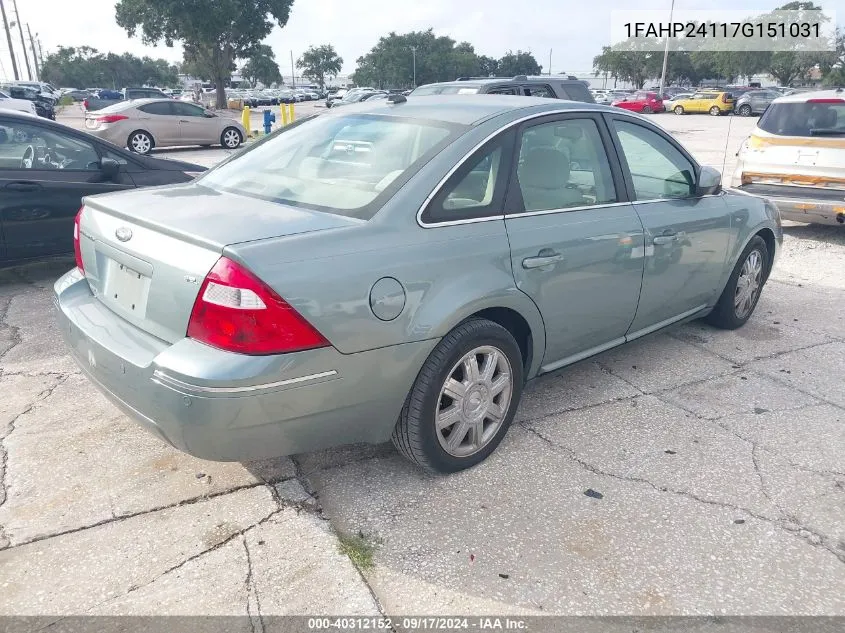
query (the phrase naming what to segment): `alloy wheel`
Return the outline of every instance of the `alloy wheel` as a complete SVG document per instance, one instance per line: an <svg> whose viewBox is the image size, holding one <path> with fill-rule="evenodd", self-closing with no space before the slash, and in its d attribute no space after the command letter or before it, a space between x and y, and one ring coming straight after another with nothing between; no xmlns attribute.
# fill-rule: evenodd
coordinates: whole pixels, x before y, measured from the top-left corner
<svg viewBox="0 0 845 633"><path fill-rule="evenodd" d="M762 282L763 264L763 257L759 250L752 250L748 255L741 269L736 285L734 304L736 318L745 319L754 307Z"/></svg>
<svg viewBox="0 0 845 633"><path fill-rule="evenodd" d="M238 147L241 142L240 135L237 130L233 129L229 129L224 132L223 137L224 145L228 148L233 149Z"/></svg>
<svg viewBox="0 0 845 633"><path fill-rule="evenodd" d="M468 352L453 366L439 394L435 423L437 438L442 448L449 454L456 457L466 457L479 451L492 440L505 420L513 393L512 370L507 356L494 346L480 346Z"/></svg>
<svg viewBox="0 0 845 633"><path fill-rule="evenodd" d="M150 152L152 143L150 137L143 133L135 133L130 140L130 146L133 151L140 154L146 154Z"/></svg>

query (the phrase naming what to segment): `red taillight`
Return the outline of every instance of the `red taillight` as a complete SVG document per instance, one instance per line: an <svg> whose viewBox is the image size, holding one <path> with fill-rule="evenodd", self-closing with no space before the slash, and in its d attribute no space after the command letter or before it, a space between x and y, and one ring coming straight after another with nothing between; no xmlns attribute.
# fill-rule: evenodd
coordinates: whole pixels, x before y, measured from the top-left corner
<svg viewBox="0 0 845 633"><path fill-rule="evenodd" d="M76 216L74 221L73 238L75 258L76 265L84 274L84 266L81 253L80 236L80 229L81 217L84 207L81 207Z"/></svg>
<svg viewBox="0 0 845 633"><path fill-rule="evenodd" d="M269 287L245 268L226 257L221 257L205 278L193 307L186 336L218 348L243 354L262 355L286 353L328 346L329 342L292 307Z"/></svg>
<svg viewBox="0 0 845 633"><path fill-rule="evenodd" d="M721 101L724 103L728 103L729 99L727 94L722 94Z"/></svg>
<svg viewBox="0 0 845 633"><path fill-rule="evenodd" d="M96 117L96 121L100 123L114 123L119 121L128 119L130 117L123 115L116 114L112 115L105 115Z"/></svg>
<svg viewBox="0 0 845 633"><path fill-rule="evenodd" d="M808 99L806 103L825 103L829 104L838 103L845 103L845 99L839 98L815 98L813 99Z"/></svg>
<svg viewBox="0 0 845 633"><path fill-rule="evenodd" d="M89 102L88 99L84 99L82 103L84 108L87 110L89 106Z"/></svg>

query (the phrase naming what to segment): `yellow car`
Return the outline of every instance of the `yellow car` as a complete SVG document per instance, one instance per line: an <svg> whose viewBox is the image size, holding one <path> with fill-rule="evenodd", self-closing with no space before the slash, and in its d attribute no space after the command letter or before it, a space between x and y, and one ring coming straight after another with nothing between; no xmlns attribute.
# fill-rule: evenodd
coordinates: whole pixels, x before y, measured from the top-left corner
<svg viewBox="0 0 845 633"><path fill-rule="evenodd" d="M718 91L703 91L694 93L691 98L675 101L673 111L678 115L689 113L708 113L714 116L718 116L722 114L728 114L733 111L735 100L731 93Z"/></svg>

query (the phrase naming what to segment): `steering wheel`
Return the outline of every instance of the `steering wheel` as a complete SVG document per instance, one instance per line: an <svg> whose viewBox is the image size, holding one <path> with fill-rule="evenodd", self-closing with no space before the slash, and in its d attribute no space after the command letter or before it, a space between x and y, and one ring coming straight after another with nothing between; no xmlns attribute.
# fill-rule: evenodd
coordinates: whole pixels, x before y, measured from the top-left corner
<svg viewBox="0 0 845 633"><path fill-rule="evenodd" d="M29 145L26 149L21 160L21 169L31 169L34 167L35 157L35 151L33 146Z"/></svg>

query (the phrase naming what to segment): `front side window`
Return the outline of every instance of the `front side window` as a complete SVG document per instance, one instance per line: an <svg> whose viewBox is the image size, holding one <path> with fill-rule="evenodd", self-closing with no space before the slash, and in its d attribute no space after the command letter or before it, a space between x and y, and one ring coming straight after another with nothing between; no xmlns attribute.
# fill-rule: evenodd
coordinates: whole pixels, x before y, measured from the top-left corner
<svg viewBox="0 0 845 633"><path fill-rule="evenodd" d="M525 87L525 92L527 96L541 97L546 98L555 98L556 96L550 86L544 85L529 85Z"/></svg>
<svg viewBox="0 0 845 633"><path fill-rule="evenodd" d="M0 120L0 165L3 169L68 170L99 170L99 157L93 145L78 138L25 122L14 120Z"/></svg>
<svg viewBox="0 0 845 633"><path fill-rule="evenodd" d="M592 119L568 119L561 121L554 121L533 126L525 130L521 137L516 172L518 186L525 211L539 211L596 205L617 202L609 161L596 122Z"/></svg>
<svg viewBox="0 0 845 633"><path fill-rule="evenodd" d="M170 104L165 103L164 105L169 105L175 110L175 114L180 116L195 117L205 117L205 110L198 106L191 104L180 102L174 102Z"/></svg>
<svg viewBox="0 0 845 633"><path fill-rule="evenodd" d="M671 143L661 135L645 127L617 119L614 124L622 150L630 171L636 199L640 201L683 198L693 196L695 189L695 169L691 162Z"/></svg>
<svg viewBox="0 0 845 633"><path fill-rule="evenodd" d="M520 94L519 87L513 86L504 87L506 86L501 86L499 87L491 88L488 92L488 94L511 95L516 95Z"/></svg>
<svg viewBox="0 0 845 633"><path fill-rule="evenodd" d="M200 179L200 184L216 189L294 206L309 208L365 219L371 218L394 191L449 141L465 130L465 126L434 121L375 115L354 115L342 117L326 116L303 121L267 138L236 158L213 169Z"/></svg>

